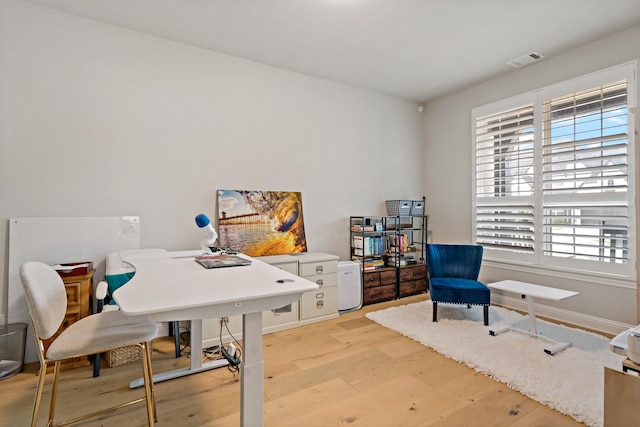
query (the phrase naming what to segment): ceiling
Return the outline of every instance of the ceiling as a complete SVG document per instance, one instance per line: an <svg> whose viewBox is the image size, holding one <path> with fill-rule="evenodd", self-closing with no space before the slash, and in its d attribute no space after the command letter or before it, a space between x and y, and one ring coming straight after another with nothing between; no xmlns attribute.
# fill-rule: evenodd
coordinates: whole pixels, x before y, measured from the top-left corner
<svg viewBox="0 0 640 427"><path fill-rule="evenodd" d="M547 58L636 25L640 24L640 0L264 0L23 0L28 2L120 27L277 67L376 91L419 102L424 102L487 79L515 70L506 62L536 51Z"/></svg>

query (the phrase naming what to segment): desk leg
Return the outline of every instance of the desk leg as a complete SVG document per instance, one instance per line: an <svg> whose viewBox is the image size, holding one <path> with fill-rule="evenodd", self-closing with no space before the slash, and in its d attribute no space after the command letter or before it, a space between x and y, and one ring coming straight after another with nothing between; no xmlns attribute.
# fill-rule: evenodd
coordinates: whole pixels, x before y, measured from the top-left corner
<svg viewBox="0 0 640 427"><path fill-rule="evenodd" d="M243 354L241 384L241 404L240 425L246 427L263 426L264 396L264 364L262 352L262 312L248 313L243 315L243 344L244 350Z"/></svg>
<svg viewBox="0 0 640 427"><path fill-rule="evenodd" d="M202 319L192 319L190 323L190 364L191 370L198 371L202 366Z"/></svg>

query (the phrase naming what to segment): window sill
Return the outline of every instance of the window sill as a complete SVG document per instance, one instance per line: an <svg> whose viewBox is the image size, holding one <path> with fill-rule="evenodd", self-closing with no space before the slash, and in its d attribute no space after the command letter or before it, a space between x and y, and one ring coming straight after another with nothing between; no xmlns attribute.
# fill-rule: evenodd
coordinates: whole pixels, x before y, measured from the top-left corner
<svg viewBox="0 0 640 427"><path fill-rule="evenodd" d="M631 289L637 289L637 283L635 278L609 274L600 274L592 272L588 272L556 268L544 266L520 263L489 258L485 257L483 261L483 266L504 270L515 271L526 273L585 282L608 286L612 286Z"/></svg>

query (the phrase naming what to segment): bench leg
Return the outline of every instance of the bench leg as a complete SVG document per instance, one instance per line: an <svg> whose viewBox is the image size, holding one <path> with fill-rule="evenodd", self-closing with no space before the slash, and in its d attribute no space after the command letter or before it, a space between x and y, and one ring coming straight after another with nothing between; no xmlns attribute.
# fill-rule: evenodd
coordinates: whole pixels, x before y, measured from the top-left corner
<svg viewBox="0 0 640 427"><path fill-rule="evenodd" d="M484 316L484 325L487 326L489 325L489 306L485 304L483 312Z"/></svg>
<svg viewBox="0 0 640 427"><path fill-rule="evenodd" d="M437 322L437 302L434 301L433 304L433 322Z"/></svg>

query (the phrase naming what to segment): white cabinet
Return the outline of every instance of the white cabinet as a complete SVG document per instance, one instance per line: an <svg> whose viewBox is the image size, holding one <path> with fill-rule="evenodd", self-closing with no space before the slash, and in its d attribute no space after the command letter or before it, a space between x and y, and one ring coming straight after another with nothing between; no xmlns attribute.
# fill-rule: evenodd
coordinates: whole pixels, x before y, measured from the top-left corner
<svg viewBox="0 0 640 427"><path fill-rule="evenodd" d="M304 324L335 317L337 317L338 313L337 280L337 269L338 257L326 254L315 253L299 260L299 271L298 275L321 286L318 290L304 293L300 301L300 322Z"/></svg>
<svg viewBox="0 0 640 427"><path fill-rule="evenodd" d="M280 309L263 311L263 334L275 332L329 319L338 317L337 265L339 256L322 253L303 253L299 254L258 257L256 259L302 277L319 285L320 289L305 293L300 300ZM203 348L211 347L220 343L220 319L208 319L203 321ZM229 319L228 328L236 339L242 339L242 316L234 316ZM223 342L229 342L230 338L228 332L223 328Z"/></svg>

